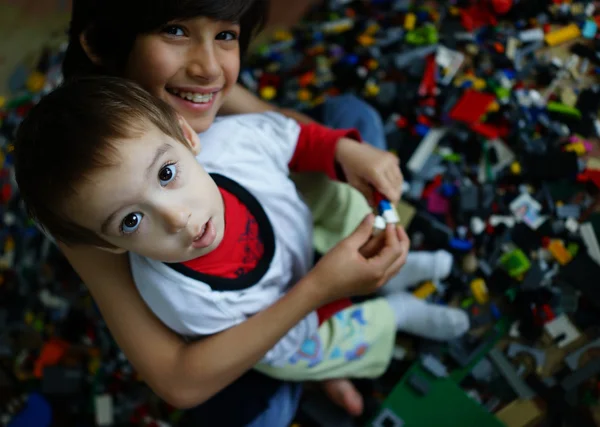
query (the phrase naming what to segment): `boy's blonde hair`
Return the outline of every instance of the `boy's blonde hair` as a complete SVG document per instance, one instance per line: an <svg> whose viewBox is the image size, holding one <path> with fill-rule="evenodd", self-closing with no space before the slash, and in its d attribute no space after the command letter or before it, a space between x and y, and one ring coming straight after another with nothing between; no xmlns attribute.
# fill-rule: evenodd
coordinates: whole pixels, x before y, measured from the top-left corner
<svg viewBox="0 0 600 427"><path fill-rule="evenodd" d="M45 97L31 111L18 129L15 145L15 169L18 186L29 213L42 227L58 240L68 244L82 244L112 247L92 231L80 226L71 220L65 208L67 200L76 195L82 180L88 179L98 169L115 165L119 162L114 145L116 141L138 136L153 126L174 139L187 144L176 113L169 105L151 95L135 83L124 79L109 77L86 77L69 81ZM86 195L78 195L84 203Z"/></svg>

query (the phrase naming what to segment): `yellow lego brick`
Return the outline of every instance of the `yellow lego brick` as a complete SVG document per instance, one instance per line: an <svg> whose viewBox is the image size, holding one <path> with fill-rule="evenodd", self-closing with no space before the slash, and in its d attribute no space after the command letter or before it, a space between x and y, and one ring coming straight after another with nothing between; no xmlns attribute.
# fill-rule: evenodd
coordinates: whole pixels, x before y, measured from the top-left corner
<svg viewBox="0 0 600 427"><path fill-rule="evenodd" d="M545 39L546 43L550 46L555 46L559 44L567 42L576 38L580 36L581 34L579 27L575 24L571 24L562 28L551 32L545 35Z"/></svg>
<svg viewBox="0 0 600 427"><path fill-rule="evenodd" d="M419 287L415 290L413 291L413 295L421 299L425 299L435 292L437 290L436 289L435 285L431 282L426 282Z"/></svg>
<svg viewBox="0 0 600 427"><path fill-rule="evenodd" d="M563 266L567 264L571 261L573 257L567 250L564 245L562 241L556 239L551 241L548 247L549 252L550 252L559 264Z"/></svg>
<svg viewBox="0 0 600 427"><path fill-rule="evenodd" d="M521 166L519 162L516 161L512 163L510 167L511 172L515 175L520 175L522 170Z"/></svg>
<svg viewBox="0 0 600 427"><path fill-rule="evenodd" d="M579 157L587 153L586 149L583 143L582 142L578 142L576 143L572 143L565 146L565 151L571 152L575 152Z"/></svg>
<svg viewBox="0 0 600 427"><path fill-rule="evenodd" d="M487 288L483 279L478 278L473 280L470 285L473 296L479 304L486 304L489 300L489 296Z"/></svg>
<svg viewBox="0 0 600 427"><path fill-rule="evenodd" d="M484 79L478 78L473 81L473 88L476 90L480 91L486 88L486 83Z"/></svg>
<svg viewBox="0 0 600 427"><path fill-rule="evenodd" d="M408 13L405 18L404 25L405 30L410 31L411 31L415 28L416 20L416 15L412 13Z"/></svg>

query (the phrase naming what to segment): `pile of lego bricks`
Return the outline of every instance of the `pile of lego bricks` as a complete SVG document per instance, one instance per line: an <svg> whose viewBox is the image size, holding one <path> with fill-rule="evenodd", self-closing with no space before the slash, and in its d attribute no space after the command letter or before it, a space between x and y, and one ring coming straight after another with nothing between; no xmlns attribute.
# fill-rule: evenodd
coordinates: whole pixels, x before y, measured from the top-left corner
<svg viewBox="0 0 600 427"><path fill-rule="evenodd" d="M444 5L398 1L331 1L313 12L296 30L276 32L270 42L260 47L241 75L241 81L265 100L291 108L310 110L331 96L350 92L364 98L380 112L385 123L389 148L399 154L407 184L401 211L415 211L409 229L414 249L447 249L456 256L455 272L442 283L424 283L414 290L415 295L442 304L458 304L470 313L472 329L465 337L445 345L414 340L398 346L410 370L393 368L372 390L383 407L366 415L365 423L376 426L461 426L600 425L599 389L600 369L600 291L595 281L600 274L600 133L599 108L600 38L597 34L600 15L593 2L531 1L462 1ZM352 425L312 409L304 425ZM440 376L428 371L421 360L433 361L447 373Z"/></svg>
<svg viewBox="0 0 600 427"><path fill-rule="evenodd" d="M276 33L272 42L261 46L242 71L241 81L262 98L289 108L310 109L335 94L351 92L363 97L382 113L390 147L400 156L407 184L402 212L416 212L408 229L415 249L448 249L457 259L455 270L443 283L421 283L414 294L442 304L460 304L470 315L474 329L465 337L448 344L399 339L398 359L382 379L372 382L369 408L364 419L348 424L328 419L323 412L304 413L303 423L319 425L454 426L592 425L597 413L600 334L600 292L594 284L600 272L599 213L600 160L598 106L597 14L593 3L493 0L436 4L378 0L357 2L330 0L316 9L296 30ZM63 258L26 217L12 178L11 142L15 129L33 104L59 82L61 52L48 52L29 76L21 76L21 91L0 105L0 424L9 426L176 425L178 414L159 401L140 381L112 339L84 287Z"/></svg>
<svg viewBox="0 0 600 427"><path fill-rule="evenodd" d="M11 87L16 93L10 97L0 97L0 426L21 427L78 426L132 426L165 427L176 425L181 414L156 397L138 377L110 335L96 307L81 281L61 254L28 217L20 200L13 174L12 142L17 128L31 108L62 81L61 65L64 54L64 47L45 50L34 68L26 71L22 66L11 76Z"/></svg>

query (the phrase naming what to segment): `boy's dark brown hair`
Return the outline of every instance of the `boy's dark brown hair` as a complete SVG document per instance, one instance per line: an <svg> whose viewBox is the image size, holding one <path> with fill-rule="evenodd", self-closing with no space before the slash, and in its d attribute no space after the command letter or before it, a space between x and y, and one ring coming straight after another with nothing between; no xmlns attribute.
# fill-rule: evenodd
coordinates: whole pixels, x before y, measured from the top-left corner
<svg viewBox="0 0 600 427"><path fill-rule="evenodd" d="M56 239L67 244L81 244L112 247L94 232L76 224L65 209L67 199L76 194L82 181L88 179L98 169L118 164L114 143L118 140L135 137L154 126L167 135L188 145L176 113L169 105L151 95L135 83L123 79L105 76L74 79L67 82L45 97L29 113L17 131L14 154L16 178L20 193L30 215Z"/></svg>
<svg viewBox="0 0 600 427"><path fill-rule="evenodd" d="M155 31L175 20L183 20L201 16L224 21L239 22L242 31L239 39L241 54L245 52L251 39L263 26L266 19L268 0L74 0L69 35L69 44L63 65L63 73L66 78L96 74L122 75L132 48L137 36ZM80 43L80 34L84 34L90 51L99 59L100 65L92 62L83 49Z"/></svg>

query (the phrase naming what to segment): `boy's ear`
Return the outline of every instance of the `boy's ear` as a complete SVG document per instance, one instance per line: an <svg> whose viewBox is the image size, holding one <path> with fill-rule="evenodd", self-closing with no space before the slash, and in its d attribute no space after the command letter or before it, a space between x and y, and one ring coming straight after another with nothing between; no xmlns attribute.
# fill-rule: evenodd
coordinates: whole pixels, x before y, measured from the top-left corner
<svg viewBox="0 0 600 427"><path fill-rule="evenodd" d="M79 39L80 44L83 50L90 60L96 65L101 65L101 60L99 56L93 53L91 49L87 40L85 31L80 34Z"/></svg>
<svg viewBox="0 0 600 427"><path fill-rule="evenodd" d="M201 147L200 140L198 134L194 131L185 118L178 114L178 121L181 128L183 132L185 138L194 154L197 155L201 152Z"/></svg>

